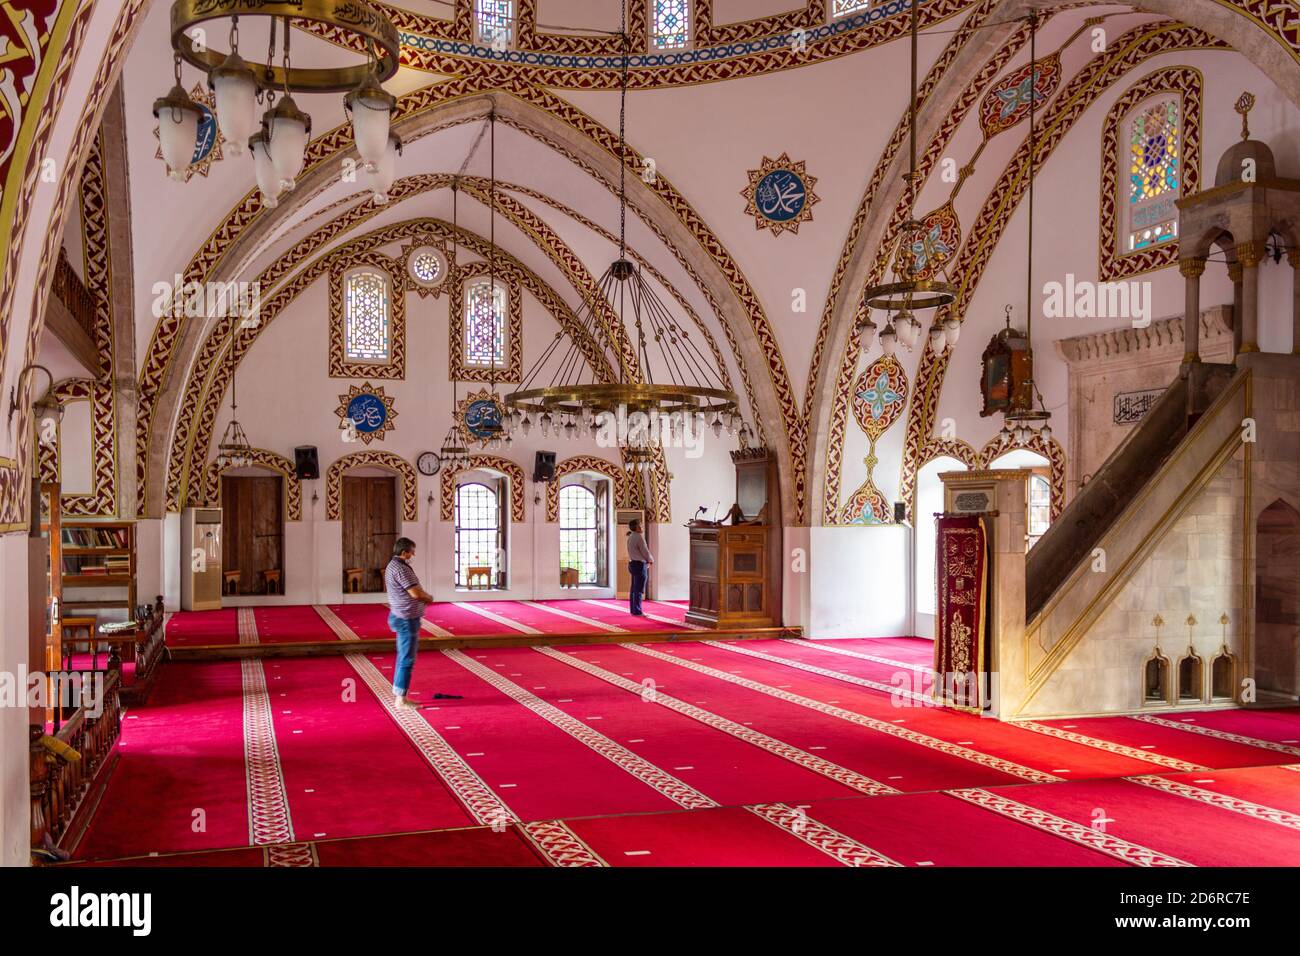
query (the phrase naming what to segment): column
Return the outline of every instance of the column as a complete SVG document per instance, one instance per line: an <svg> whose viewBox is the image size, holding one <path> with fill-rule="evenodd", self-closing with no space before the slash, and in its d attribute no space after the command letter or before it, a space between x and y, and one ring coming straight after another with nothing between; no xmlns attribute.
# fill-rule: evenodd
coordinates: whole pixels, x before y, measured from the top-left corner
<svg viewBox="0 0 1300 956"><path fill-rule="evenodd" d="M1229 277L1233 284L1233 303L1232 326L1233 344L1232 353L1234 357L1241 349L1242 338L1243 292L1242 278L1243 272L1241 263L1237 261L1232 261L1227 264Z"/></svg>
<svg viewBox="0 0 1300 956"><path fill-rule="evenodd" d="M1185 277L1185 307L1184 318L1185 352L1183 359L1184 364L1200 361L1199 352L1200 317L1200 298L1199 294L1200 278L1204 271L1206 261L1204 257L1188 257L1180 259L1179 265L1180 273Z"/></svg>
<svg viewBox="0 0 1300 956"><path fill-rule="evenodd" d="M1235 250L1242 268L1241 325L1242 335L1239 353L1258 352L1258 266L1263 256L1263 243L1257 240L1237 243Z"/></svg>

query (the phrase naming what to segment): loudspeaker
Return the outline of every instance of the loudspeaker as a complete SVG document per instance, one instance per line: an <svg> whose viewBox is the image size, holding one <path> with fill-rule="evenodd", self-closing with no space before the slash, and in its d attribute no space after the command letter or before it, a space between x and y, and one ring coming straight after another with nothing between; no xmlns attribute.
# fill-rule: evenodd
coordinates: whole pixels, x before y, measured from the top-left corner
<svg viewBox="0 0 1300 956"><path fill-rule="evenodd" d="M896 502L893 504L894 522L900 524L905 523L906 519L906 505L902 502Z"/></svg>
<svg viewBox="0 0 1300 956"><path fill-rule="evenodd" d="M535 455L535 463L532 477L534 481L552 481L555 476L556 452L537 451Z"/></svg>
<svg viewBox="0 0 1300 956"><path fill-rule="evenodd" d="M314 480L320 477L317 449L315 446L300 446L295 448L295 473L297 478L301 480Z"/></svg>

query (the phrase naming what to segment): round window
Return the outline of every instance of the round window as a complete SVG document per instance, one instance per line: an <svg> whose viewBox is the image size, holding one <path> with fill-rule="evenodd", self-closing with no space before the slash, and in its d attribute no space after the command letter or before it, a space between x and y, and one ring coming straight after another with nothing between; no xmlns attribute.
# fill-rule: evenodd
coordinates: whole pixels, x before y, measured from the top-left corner
<svg viewBox="0 0 1300 956"><path fill-rule="evenodd" d="M423 286L430 287L438 285L446 275L446 263L441 251L429 246L421 246L412 250L407 260L408 270L414 281Z"/></svg>

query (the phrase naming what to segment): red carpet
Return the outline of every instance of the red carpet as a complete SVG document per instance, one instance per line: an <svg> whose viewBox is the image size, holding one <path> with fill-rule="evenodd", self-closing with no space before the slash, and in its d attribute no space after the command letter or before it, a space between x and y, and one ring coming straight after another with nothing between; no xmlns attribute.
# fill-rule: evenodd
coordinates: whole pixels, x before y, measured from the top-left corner
<svg viewBox="0 0 1300 956"><path fill-rule="evenodd" d="M712 645L696 642L421 652L411 694L425 709L398 712L391 708L392 653L162 665L152 698L125 714L118 760L75 856L79 862L152 866L925 865L941 866L1294 865L1300 858L1300 773L1280 765L1299 764L1300 708L1163 715L1173 725L1125 717L1043 722L1070 738L926 706L888 692L898 665L837 653L818 643L768 640ZM335 634L312 607L253 610L260 639ZM493 616L550 633L599 633L601 628L520 602L484 602ZM179 639L208 644L224 626L240 639L234 611L177 618ZM387 637L386 606L359 604L332 609L360 638ZM461 632L507 633L500 622L454 604L429 609ZM890 661L917 657L922 641L837 641L834 645ZM628 623L623 612L581 602L553 603L593 621ZM1169 760L1215 769L1174 773ZM434 691L464 695L462 700L432 701Z"/></svg>
<svg viewBox="0 0 1300 956"><path fill-rule="evenodd" d="M165 664L147 705L131 709L124 718L117 762L101 804L75 854L80 858L111 857L154 852L247 845L250 841L245 773L241 666L238 662Z"/></svg>
<svg viewBox="0 0 1300 956"><path fill-rule="evenodd" d="M165 623L165 640L167 645L176 647L184 646L238 643L237 608L224 608L219 610L205 611L182 611L171 614Z"/></svg>

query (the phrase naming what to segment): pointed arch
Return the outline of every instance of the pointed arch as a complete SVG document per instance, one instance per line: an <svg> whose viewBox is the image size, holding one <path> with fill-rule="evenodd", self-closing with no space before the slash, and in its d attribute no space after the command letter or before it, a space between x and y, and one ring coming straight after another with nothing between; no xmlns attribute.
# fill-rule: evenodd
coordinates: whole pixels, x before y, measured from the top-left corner
<svg viewBox="0 0 1300 956"><path fill-rule="evenodd" d="M594 456L581 455L564 459L556 465L554 480L547 482L546 497L546 521L550 523L559 522L559 480L569 475L585 471L598 473L611 479L614 484L615 501L620 503L626 500L626 485L629 477L627 472L620 466L605 459Z"/></svg>
<svg viewBox="0 0 1300 956"><path fill-rule="evenodd" d="M443 521L454 521L456 477L463 472L481 469L492 470L508 478L512 523L522 523L525 519L524 488L525 477L523 468L514 462L499 456L478 454L470 456L463 466L454 469L448 468L442 472L440 490L440 516Z"/></svg>
<svg viewBox="0 0 1300 956"><path fill-rule="evenodd" d="M253 448L249 456L251 464L280 474L284 479L284 497L287 520L298 521L302 519L302 494L301 481L297 476L295 464L285 456L265 449ZM230 465L223 466L213 459L206 471L202 503L216 507L221 505L221 475L233 469Z"/></svg>
<svg viewBox="0 0 1300 956"><path fill-rule="evenodd" d="M368 467L377 467L393 472L401 481L402 521L413 522L418 521L418 488L415 468L407 461L391 451L355 451L336 459L328 468L326 474L326 520L342 520L342 479L345 472L353 468Z"/></svg>

